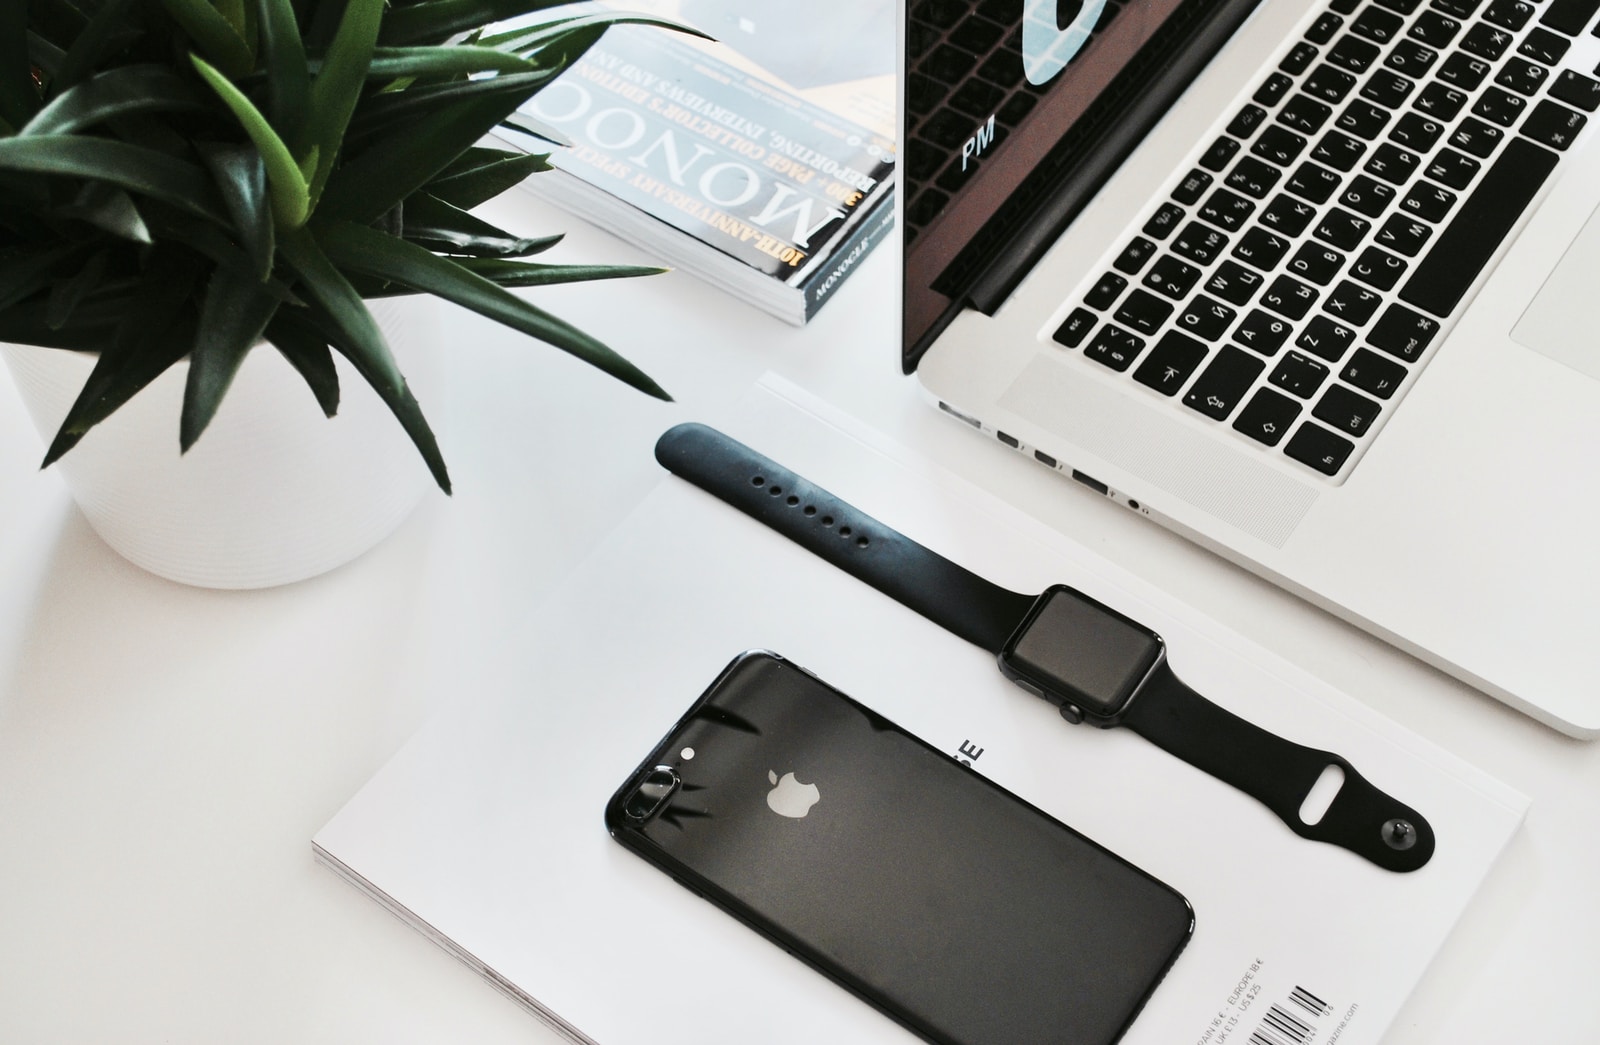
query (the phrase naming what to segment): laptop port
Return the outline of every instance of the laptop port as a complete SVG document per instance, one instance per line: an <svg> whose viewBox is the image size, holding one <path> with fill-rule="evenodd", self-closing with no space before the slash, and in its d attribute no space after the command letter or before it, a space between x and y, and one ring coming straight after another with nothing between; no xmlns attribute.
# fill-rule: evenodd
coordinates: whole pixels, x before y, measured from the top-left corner
<svg viewBox="0 0 1600 1045"><path fill-rule="evenodd" d="M1095 490L1103 495L1108 495L1110 491L1107 485L1075 469L1071 473L1071 478L1078 482Z"/></svg>

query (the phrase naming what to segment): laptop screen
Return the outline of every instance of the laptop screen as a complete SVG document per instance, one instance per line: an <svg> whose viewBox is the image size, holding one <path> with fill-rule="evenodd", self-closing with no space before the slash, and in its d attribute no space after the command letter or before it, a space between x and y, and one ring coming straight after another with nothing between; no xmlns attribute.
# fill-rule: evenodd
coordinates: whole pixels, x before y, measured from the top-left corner
<svg viewBox="0 0 1600 1045"><path fill-rule="evenodd" d="M1253 7L1257 0L907 0L902 178L904 255L903 362L908 373L937 334L964 307L992 310Z"/></svg>

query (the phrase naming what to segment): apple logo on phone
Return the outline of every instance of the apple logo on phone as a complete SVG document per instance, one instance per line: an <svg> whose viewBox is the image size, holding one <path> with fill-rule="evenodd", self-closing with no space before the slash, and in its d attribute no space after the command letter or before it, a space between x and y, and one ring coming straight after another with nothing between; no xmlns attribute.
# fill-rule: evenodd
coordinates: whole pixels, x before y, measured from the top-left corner
<svg viewBox="0 0 1600 1045"><path fill-rule="evenodd" d="M815 784L800 783L793 772L787 773L780 779L775 772L769 770L768 779L774 786L767 796L767 803L774 812L789 818L804 818L820 799L820 792Z"/></svg>

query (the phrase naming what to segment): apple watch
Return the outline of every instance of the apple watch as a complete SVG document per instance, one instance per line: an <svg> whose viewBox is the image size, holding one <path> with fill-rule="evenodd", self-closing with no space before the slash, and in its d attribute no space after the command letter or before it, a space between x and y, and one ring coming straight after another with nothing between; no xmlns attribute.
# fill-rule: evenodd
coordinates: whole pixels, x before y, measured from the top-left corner
<svg viewBox="0 0 1600 1045"><path fill-rule="evenodd" d="M1007 590L922 546L737 441L702 424L681 424L667 431L656 444L656 458L664 467L966 640L997 656L1001 673L1026 690L1054 704L1068 722L1129 729L1199 769L1259 800L1300 837L1343 847L1381 867L1402 873L1427 864L1436 846L1432 827L1418 812L1369 783L1344 757L1282 738L1216 705L1183 683L1173 671L1160 636L1137 621L1063 584L1035 596ZM1342 783L1321 816L1311 823L1300 815L1309 793L1331 765L1342 771Z"/></svg>

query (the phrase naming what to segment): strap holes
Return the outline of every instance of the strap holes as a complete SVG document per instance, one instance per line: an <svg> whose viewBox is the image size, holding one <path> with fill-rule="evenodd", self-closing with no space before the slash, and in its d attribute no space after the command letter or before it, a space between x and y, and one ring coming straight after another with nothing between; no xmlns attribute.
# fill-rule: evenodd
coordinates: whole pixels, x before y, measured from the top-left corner
<svg viewBox="0 0 1600 1045"><path fill-rule="evenodd" d="M806 505L803 509L803 514L809 517L815 515L817 510L814 505Z"/></svg>
<svg viewBox="0 0 1600 1045"><path fill-rule="evenodd" d="M764 477L757 474L756 476L752 477L750 481L753 486L758 488L764 486L766 481Z"/></svg>
<svg viewBox="0 0 1600 1045"><path fill-rule="evenodd" d="M831 527L834 521L832 515L824 515L819 522L825 527Z"/></svg>
<svg viewBox="0 0 1600 1045"><path fill-rule="evenodd" d="M794 495L790 495L785 502L791 507L798 505L800 499Z"/></svg>
<svg viewBox="0 0 1600 1045"><path fill-rule="evenodd" d="M861 536L856 539L855 543L858 548L866 549L869 545L869 541L867 537Z"/></svg>
<svg viewBox="0 0 1600 1045"><path fill-rule="evenodd" d="M782 494L783 490L781 486L774 484L768 488L768 493L773 496L778 496Z"/></svg>
<svg viewBox="0 0 1600 1045"><path fill-rule="evenodd" d="M1321 821L1341 790L1345 779L1345 772L1339 765L1329 763L1322 771L1308 792L1299 810L1299 818L1308 826L1314 826Z"/></svg>
<svg viewBox="0 0 1600 1045"><path fill-rule="evenodd" d="M851 526L842 526L839 530L839 536L848 538L852 532Z"/></svg>

